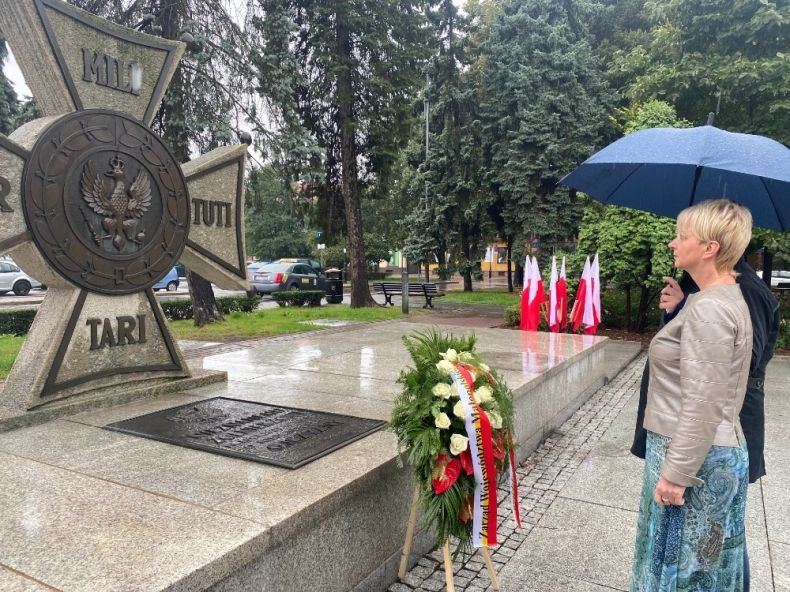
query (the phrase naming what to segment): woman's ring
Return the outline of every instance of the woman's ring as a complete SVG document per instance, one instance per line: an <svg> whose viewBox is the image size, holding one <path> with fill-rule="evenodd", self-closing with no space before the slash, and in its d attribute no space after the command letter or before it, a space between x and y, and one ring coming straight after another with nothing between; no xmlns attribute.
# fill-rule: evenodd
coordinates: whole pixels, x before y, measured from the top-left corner
<svg viewBox="0 0 790 592"><path fill-rule="evenodd" d="M662 503L667 504L668 504L670 500L668 498L662 497L661 500Z"/></svg>

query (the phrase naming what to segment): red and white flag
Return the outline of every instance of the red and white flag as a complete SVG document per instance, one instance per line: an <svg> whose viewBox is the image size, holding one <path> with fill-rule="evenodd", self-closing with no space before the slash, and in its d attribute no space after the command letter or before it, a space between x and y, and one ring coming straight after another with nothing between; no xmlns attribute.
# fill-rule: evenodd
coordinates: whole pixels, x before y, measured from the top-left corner
<svg viewBox="0 0 790 592"><path fill-rule="evenodd" d="M587 257L584 266L581 278L576 292L576 296L571 319L573 332L578 331L579 327L586 324L588 319L592 319L592 310L591 269L589 257ZM588 307L590 311L588 315Z"/></svg>
<svg viewBox="0 0 790 592"><path fill-rule="evenodd" d="M600 284L600 275L598 254L597 252L591 265L592 291L593 322L591 326L585 329L585 333L593 335L597 333L597 329L601 319L601 307Z"/></svg>
<svg viewBox="0 0 790 592"><path fill-rule="evenodd" d="M567 284L565 276L565 259L563 256L562 268L560 276L557 275L556 262L556 257L552 257L552 263L550 285L548 320L548 324L551 332L560 332L567 322Z"/></svg>
<svg viewBox="0 0 790 592"><path fill-rule="evenodd" d="M520 329L530 331L537 331L540 321L540 305L546 301L539 269L537 259L527 256L527 260L525 264L525 276L524 289L522 295Z"/></svg>
<svg viewBox="0 0 790 592"><path fill-rule="evenodd" d="M562 263L557 284L557 290L559 327L561 331L566 327L568 320L568 297L566 271L566 261L563 255Z"/></svg>

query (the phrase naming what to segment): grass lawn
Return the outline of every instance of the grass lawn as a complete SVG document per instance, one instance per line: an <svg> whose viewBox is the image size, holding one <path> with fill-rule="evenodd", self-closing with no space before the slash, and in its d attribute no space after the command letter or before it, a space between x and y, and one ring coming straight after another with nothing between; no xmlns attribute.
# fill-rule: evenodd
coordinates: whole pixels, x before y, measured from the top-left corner
<svg viewBox="0 0 790 592"><path fill-rule="evenodd" d="M310 331L323 328L316 325L303 324L303 321L322 319L360 321L375 321L402 318L400 307L377 307L353 309L346 305L333 305L318 308L298 307L290 307L262 310L251 313L235 312L225 316L225 323L214 323L202 328L196 328L191 320L173 321L169 324L177 339L186 339L210 341L227 341Z"/></svg>
<svg viewBox="0 0 790 592"><path fill-rule="evenodd" d="M448 292L442 300L446 302L455 302L467 304L502 305L506 306L519 302L520 292L514 291L512 294L505 289L492 289L490 290L484 290L469 292L458 291Z"/></svg>
<svg viewBox="0 0 790 592"><path fill-rule="evenodd" d="M0 335L0 379L5 379L9 372L23 343L25 338L21 336L4 335Z"/></svg>

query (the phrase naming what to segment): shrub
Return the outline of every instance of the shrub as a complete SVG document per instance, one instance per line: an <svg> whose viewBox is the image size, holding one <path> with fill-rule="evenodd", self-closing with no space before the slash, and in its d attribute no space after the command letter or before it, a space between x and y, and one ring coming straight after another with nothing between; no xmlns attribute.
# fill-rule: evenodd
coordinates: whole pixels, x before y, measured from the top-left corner
<svg viewBox="0 0 790 592"><path fill-rule="evenodd" d="M229 296L217 298L217 305L222 314L228 314L232 312L251 312L257 309L259 298L252 298L244 296ZM189 319L193 318L193 310L191 300L176 300L160 302L166 318L172 321Z"/></svg>
<svg viewBox="0 0 790 592"><path fill-rule="evenodd" d="M291 306L302 306L307 305L311 307L316 307L321 306L321 301L326 292L319 290L294 290L296 291L278 292L271 293L272 298L280 307Z"/></svg>
<svg viewBox="0 0 790 592"><path fill-rule="evenodd" d="M37 310L33 308L27 308L25 309L13 309L0 311L0 334L21 336L26 335L36 315Z"/></svg>
<svg viewBox="0 0 790 592"><path fill-rule="evenodd" d="M517 327L520 323L520 304L514 304L505 308L504 313L504 321L506 326L513 326Z"/></svg>

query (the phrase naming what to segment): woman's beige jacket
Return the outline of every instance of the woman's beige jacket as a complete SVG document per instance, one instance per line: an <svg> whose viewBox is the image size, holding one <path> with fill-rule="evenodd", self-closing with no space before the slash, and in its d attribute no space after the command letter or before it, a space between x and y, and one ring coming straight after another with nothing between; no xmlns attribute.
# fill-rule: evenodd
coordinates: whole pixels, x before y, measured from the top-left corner
<svg viewBox="0 0 790 592"><path fill-rule="evenodd" d="M679 314L659 331L650 343L649 354L650 376L644 422L645 429L671 438L661 470L661 476L673 483L685 486L701 485L702 481L696 475L712 445L739 446L743 437L739 417L746 390L752 346L752 328L749 312L739 286L718 284L691 295Z"/></svg>

